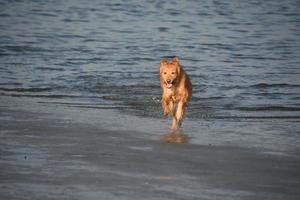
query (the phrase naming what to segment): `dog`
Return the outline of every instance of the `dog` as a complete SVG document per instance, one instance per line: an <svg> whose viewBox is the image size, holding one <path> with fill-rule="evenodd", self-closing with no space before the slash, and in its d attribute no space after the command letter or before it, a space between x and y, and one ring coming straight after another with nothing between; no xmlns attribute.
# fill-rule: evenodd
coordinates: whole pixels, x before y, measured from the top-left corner
<svg viewBox="0 0 300 200"><path fill-rule="evenodd" d="M189 77L185 71L184 71L179 62L179 59L176 55L170 62L166 59L162 59L160 63L160 82L162 90L162 109L164 115L172 117L172 124L171 129L173 133L179 128L181 128L186 107L187 103L190 101L192 94L192 85Z"/></svg>

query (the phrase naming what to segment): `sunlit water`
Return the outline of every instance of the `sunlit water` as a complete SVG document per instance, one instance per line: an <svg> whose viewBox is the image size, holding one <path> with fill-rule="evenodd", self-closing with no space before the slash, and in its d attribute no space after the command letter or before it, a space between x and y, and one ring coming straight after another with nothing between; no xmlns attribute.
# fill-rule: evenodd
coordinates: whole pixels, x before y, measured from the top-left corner
<svg viewBox="0 0 300 200"><path fill-rule="evenodd" d="M82 1L68 0L70 1L0 1L0 96L28 97L33 98L44 104L61 104L72 107L85 107L93 109L114 109L127 114L155 119L161 118L159 75L158 74L159 62L164 57L179 56L183 66L191 78L193 86L193 97L186 114L187 121L186 132L190 132L195 141L205 141L205 137L214 137L230 143L237 138L247 141L264 139L270 141L270 146L280 144L297 146L299 137L300 102L300 4L298 0L248 1L159 1Z"/></svg>

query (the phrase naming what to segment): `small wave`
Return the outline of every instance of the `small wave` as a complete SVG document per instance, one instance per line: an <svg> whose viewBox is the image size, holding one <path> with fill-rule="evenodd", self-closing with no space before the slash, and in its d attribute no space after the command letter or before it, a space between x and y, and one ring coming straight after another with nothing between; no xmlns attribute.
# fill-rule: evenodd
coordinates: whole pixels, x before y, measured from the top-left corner
<svg viewBox="0 0 300 200"><path fill-rule="evenodd" d="M231 120L237 120L235 119L244 120L262 120L260 119L269 120L277 119L282 120L280 119L287 120L297 120L297 123L299 119L300 121L300 116L212 116L208 118L212 119Z"/></svg>
<svg viewBox="0 0 300 200"><path fill-rule="evenodd" d="M0 91L13 92L22 92L20 93L29 92L39 92L50 91L53 89L51 88L35 88L37 87L29 88L6 88L0 87Z"/></svg>
<svg viewBox="0 0 300 200"><path fill-rule="evenodd" d="M235 109L242 111L300 111L300 107L294 107L278 106L265 106L261 107L238 107Z"/></svg>
<svg viewBox="0 0 300 200"><path fill-rule="evenodd" d="M0 96L4 96L19 97L24 97L41 98L57 99L70 98L84 98L84 96L68 95L53 94L51 95L45 95L39 94L41 95L33 94L35 95L31 94L11 93L10 94L6 93L0 93Z"/></svg>
<svg viewBox="0 0 300 200"><path fill-rule="evenodd" d="M111 95L106 95L101 97L103 98L102 99L110 101L116 101L120 100L120 97Z"/></svg>
<svg viewBox="0 0 300 200"><path fill-rule="evenodd" d="M299 123L300 117L300 116L287 115L281 116L277 115L265 116L255 116L257 115L249 116L236 116L216 115L212 115L210 116L204 117L200 117L208 120L213 120L232 121L251 121L262 122L269 121L269 120L273 121L277 120L282 121L282 120L292 122ZM195 118L199 118L199 116L195 116Z"/></svg>
<svg viewBox="0 0 300 200"><path fill-rule="evenodd" d="M280 60L278 61L284 60L284 58L274 57L270 57L258 55L245 55L238 53L233 53L232 56L233 58L247 60Z"/></svg>
<svg viewBox="0 0 300 200"><path fill-rule="evenodd" d="M101 109L116 109L120 110L122 109L129 108L128 106L122 105L99 105L93 104L81 103L75 102L77 103L67 102L61 102L45 101L38 101L38 103L43 104L53 104L62 105L70 107L84 108Z"/></svg>
<svg viewBox="0 0 300 200"><path fill-rule="evenodd" d="M49 71L64 71L66 70L62 68L58 68L44 67L37 67L36 69L40 70Z"/></svg>
<svg viewBox="0 0 300 200"><path fill-rule="evenodd" d="M31 46L19 45L7 45L5 46L0 46L0 49L6 50L8 51L21 53L32 52L47 52L51 51L51 50L38 47Z"/></svg>
<svg viewBox="0 0 300 200"><path fill-rule="evenodd" d="M7 83L0 83L0 85L5 86L12 85L17 86L21 86L22 84L23 83L14 82L11 82Z"/></svg>
<svg viewBox="0 0 300 200"><path fill-rule="evenodd" d="M221 99L225 99L227 97L223 96L216 96L202 97L193 96L192 99L192 101L196 102L200 101L198 102L204 101L217 100Z"/></svg>
<svg viewBox="0 0 300 200"><path fill-rule="evenodd" d="M9 56L11 54L7 53L4 53L0 52L0 56Z"/></svg>
<svg viewBox="0 0 300 200"><path fill-rule="evenodd" d="M260 83L252 85L249 87L256 88L274 88L274 87L278 88L278 87L282 88L285 87L283 88L288 87L300 87L300 85L293 84L281 83L273 84L263 83Z"/></svg>
<svg viewBox="0 0 300 200"><path fill-rule="evenodd" d="M165 27L159 27L158 30L160 32L168 32L169 28Z"/></svg>
<svg viewBox="0 0 300 200"><path fill-rule="evenodd" d="M214 48L222 49L226 50L230 49L229 50L234 48L234 46L230 44L220 43L202 43L203 46L206 46Z"/></svg>
<svg viewBox="0 0 300 200"><path fill-rule="evenodd" d="M2 14L0 14L0 17L10 17L12 15L4 13Z"/></svg>
<svg viewBox="0 0 300 200"><path fill-rule="evenodd" d="M102 109L100 110L107 109L115 109L119 110L126 109L130 108L127 106L78 106L75 105L71 107L83 108L98 109Z"/></svg>
<svg viewBox="0 0 300 200"><path fill-rule="evenodd" d="M51 17L57 17L57 14L55 14L44 12L40 12L40 10L37 10L32 12L34 15L42 16Z"/></svg>
<svg viewBox="0 0 300 200"><path fill-rule="evenodd" d="M259 84L247 85L232 85L222 86L218 86L218 88L222 90L239 89L245 89L249 88L258 89L263 89L280 88L296 88L300 87L300 85L295 84L279 83L272 84L266 83L257 83ZM232 75L228 74L224 74L224 76L234 76Z"/></svg>

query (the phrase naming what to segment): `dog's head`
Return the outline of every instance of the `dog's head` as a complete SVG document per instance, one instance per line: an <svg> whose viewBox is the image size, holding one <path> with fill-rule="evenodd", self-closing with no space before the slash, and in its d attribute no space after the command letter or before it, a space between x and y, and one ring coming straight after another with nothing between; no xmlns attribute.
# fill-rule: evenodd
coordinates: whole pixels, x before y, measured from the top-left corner
<svg viewBox="0 0 300 200"><path fill-rule="evenodd" d="M166 88L170 89L175 86L176 86L178 79L180 76L181 68L179 63L179 59L178 57L174 57L172 61L169 62L167 59L163 59L160 64L160 75L161 81L164 85L165 83Z"/></svg>

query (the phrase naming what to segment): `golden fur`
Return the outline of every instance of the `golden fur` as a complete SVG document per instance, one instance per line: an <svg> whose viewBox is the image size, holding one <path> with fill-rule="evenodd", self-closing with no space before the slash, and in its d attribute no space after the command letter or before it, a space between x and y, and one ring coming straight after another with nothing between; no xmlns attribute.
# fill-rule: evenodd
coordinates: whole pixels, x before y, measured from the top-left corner
<svg viewBox="0 0 300 200"><path fill-rule="evenodd" d="M160 82L162 90L162 107L164 115L168 115L172 117L172 123L171 130L176 131L178 127L182 126L183 117L185 112L185 108L192 95L192 85L190 80L188 76L181 66L179 62L179 57L174 57L171 62L166 59L163 59L160 64Z"/></svg>

